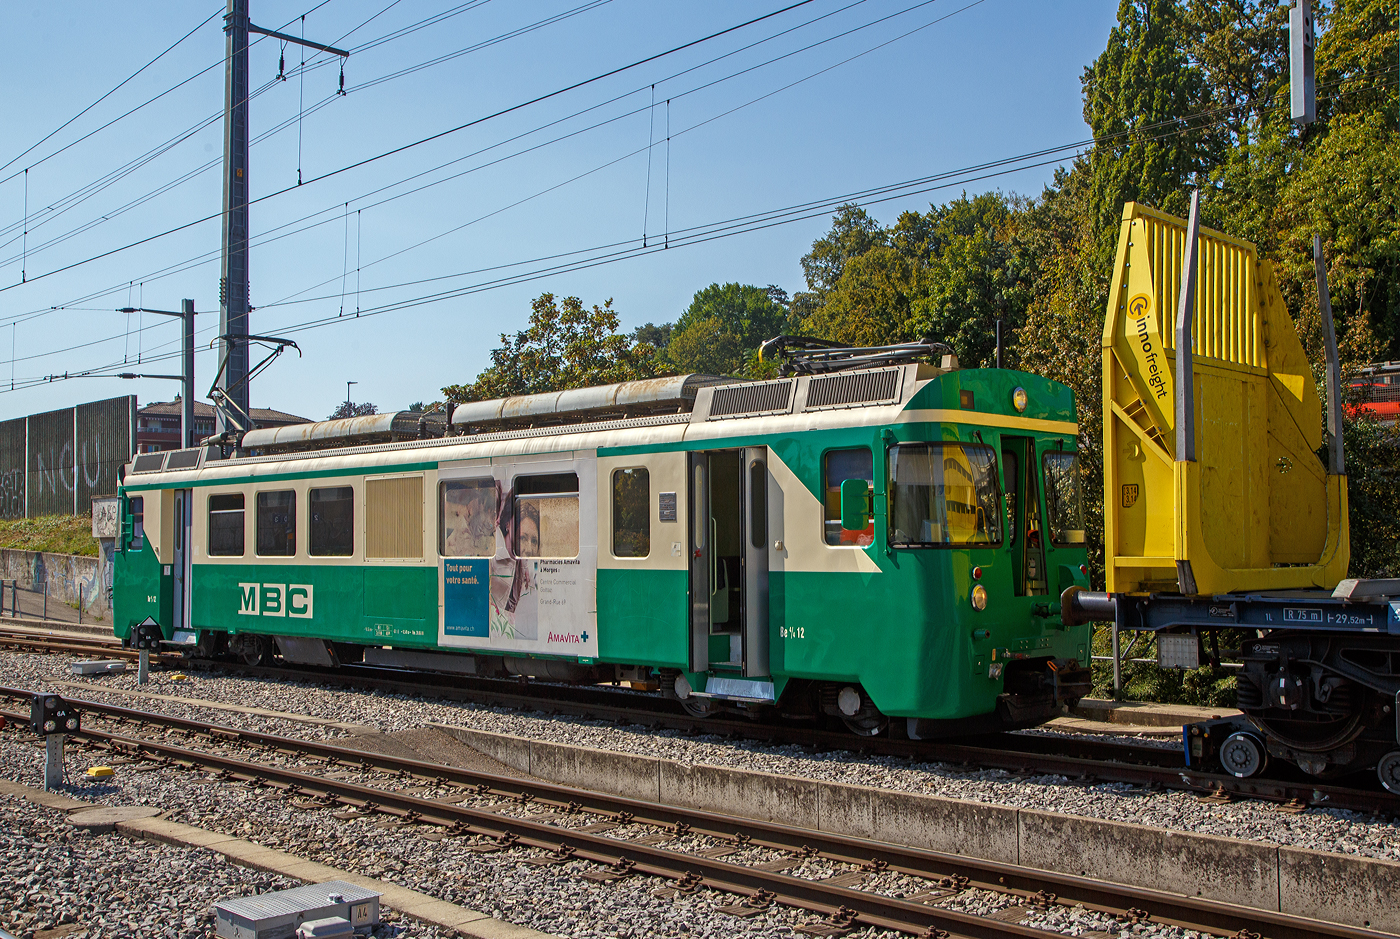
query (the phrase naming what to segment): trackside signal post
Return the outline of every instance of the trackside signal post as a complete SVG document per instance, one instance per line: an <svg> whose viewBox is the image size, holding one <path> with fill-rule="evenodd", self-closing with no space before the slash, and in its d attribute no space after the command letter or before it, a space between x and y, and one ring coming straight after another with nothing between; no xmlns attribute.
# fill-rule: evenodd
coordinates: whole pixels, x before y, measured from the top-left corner
<svg viewBox="0 0 1400 939"><path fill-rule="evenodd" d="M218 383L238 412L249 414L249 315L251 311L249 280L249 33L256 33L348 58L348 52L250 24L249 0L228 0L226 19L226 85L222 254L220 289L220 333L225 364ZM220 407L216 430L221 433L232 429Z"/></svg>

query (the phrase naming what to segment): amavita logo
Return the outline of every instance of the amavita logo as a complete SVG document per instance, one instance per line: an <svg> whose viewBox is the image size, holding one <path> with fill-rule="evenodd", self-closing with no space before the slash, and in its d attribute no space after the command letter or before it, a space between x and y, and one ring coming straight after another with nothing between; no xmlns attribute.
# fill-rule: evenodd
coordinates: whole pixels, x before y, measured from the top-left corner
<svg viewBox="0 0 1400 939"><path fill-rule="evenodd" d="M547 641L551 643L580 643L583 641L578 634L558 634L549 632Z"/></svg>

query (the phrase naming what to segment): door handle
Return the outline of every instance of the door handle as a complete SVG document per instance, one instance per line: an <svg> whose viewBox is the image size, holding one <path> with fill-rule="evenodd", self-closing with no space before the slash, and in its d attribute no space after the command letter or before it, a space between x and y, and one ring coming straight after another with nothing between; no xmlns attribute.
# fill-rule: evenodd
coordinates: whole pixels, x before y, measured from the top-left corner
<svg viewBox="0 0 1400 939"><path fill-rule="evenodd" d="M718 591L718 586L717 582L718 576L717 553L716 547L717 525L715 520L712 516L710 519L710 538L709 547L710 553L711 595L714 596Z"/></svg>

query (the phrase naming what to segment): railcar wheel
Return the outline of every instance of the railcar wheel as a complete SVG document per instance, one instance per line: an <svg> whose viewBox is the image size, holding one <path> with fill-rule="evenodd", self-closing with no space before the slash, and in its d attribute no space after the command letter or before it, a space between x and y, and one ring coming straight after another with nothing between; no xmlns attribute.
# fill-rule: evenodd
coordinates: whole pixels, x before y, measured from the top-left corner
<svg viewBox="0 0 1400 939"><path fill-rule="evenodd" d="M842 721L849 730L857 735L869 737L877 736L884 732L888 726L890 720L884 715L877 712L873 715L858 715L854 717L842 716Z"/></svg>
<svg viewBox="0 0 1400 939"><path fill-rule="evenodd" d="M239 637L241 641L234 653L244 664L250 667L256 667L261 665L270 664L272 657L272 642L267 636L246 635Z"/></svg>
<svg viewBox="0 0 1400 939"><path fill-rule="evenodd" d="M885 731L889 723L888 717L880 712L863 688L852 686L845 686L838 689L832 699L832 689L827 689L826 696L831 700L826 709L840 718L849 731L860 736L870 737L877 736Z"/></svg>
<svg viewBox="0 0 1400 939"><path fill-rule="evenodd" d="M1392 750L1381 757L1377 767L1377 773L1382 786L1390 793L1400 795L1400 750Z"/></svg>
<svg viewBox="0 0 1400 939"><path fill-rule="evenodd" d="M698 719L703 719L711 717L715 714L717 707L712 699L704 699L688 696L687 698L679 699L679 703L688 716Z"/></svg>
<svg viewBox="0 0 1400 939"><path fill-rule="evenodd" d="M194 648L194 656L199 659L213 659L218 651L218 636L213 630L199 630L197 642Z"/></svg>
<svg viewBox="0 0 1400 939"><path fill-rule="evenodd" d="M1249 733L1239 732L1229 736L1221 746L1219 753L1219 758L1225 770L1238 778L1247 778L1260 774L1267 765L1267 752L1261 741L1255 736Z"/></svg>
<svg viewBox="0 0 1400 939"><path fill-rule="evenodd" d="M661 679L661 690L663 695L678 702L687 715L697 719L705 719L713 716L719 709L713 699L693 696L689 683L683 674L665 673Z"/></svg>

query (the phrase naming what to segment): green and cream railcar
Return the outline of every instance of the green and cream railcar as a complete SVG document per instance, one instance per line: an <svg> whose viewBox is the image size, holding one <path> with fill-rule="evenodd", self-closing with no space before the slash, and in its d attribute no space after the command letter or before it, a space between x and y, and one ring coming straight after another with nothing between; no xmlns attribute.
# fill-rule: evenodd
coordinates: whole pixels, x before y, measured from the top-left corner
<svg viewBox="0 0 1400 939"><path fill-rule="evenodd" d="M456 406L446 436L381 443L397 428L427 426L415 415L330 422L246 433L232 459L211 447L137 456L125 469L121 489L124 523L114 577L115 632L129 642L188 644L192 653L326 665L355 661L479 674L521 674L566 681L630 681L677 698L692 712L777 704L788 714L830 714L865 734L903 717L912 736L1040 722L1087 690L1088 632L1062 623L1057 597L1068 586L1087 586L1073 401L1067 387L1026 373L907 365L753 382L687 376Z"/></svg>

